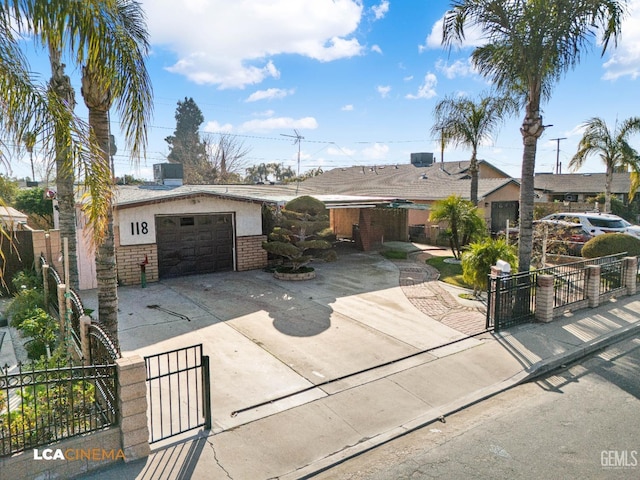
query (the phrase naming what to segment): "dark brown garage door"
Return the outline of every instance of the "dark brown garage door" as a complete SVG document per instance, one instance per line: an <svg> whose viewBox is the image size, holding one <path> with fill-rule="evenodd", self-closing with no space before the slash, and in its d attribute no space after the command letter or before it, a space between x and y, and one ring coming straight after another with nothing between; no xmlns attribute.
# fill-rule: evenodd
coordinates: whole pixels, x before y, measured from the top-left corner
<svg viewBox="0 0 640 480"><path fill-rule="evenodd" d="M228 271L233 269L233 223L231 214L212 215L156 216L156 229L159 269L160 278L174 277L183 275L209 273L220 271Z"/></svg>

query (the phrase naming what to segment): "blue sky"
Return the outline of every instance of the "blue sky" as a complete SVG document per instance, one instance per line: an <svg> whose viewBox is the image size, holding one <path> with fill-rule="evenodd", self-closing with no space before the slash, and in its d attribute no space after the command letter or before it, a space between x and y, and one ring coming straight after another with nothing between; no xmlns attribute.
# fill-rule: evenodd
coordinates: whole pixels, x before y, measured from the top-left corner
<svg viewBox="0 0 640 480"><path fill-rule="evenodd" d="M147 63L154 90L154 114L149 130L147 157L136 169L130 163L114 117L112 127L119 149L115 158L116 174L130 173L138 177L152 178L152 164L164 162L169 151L164 138L174 132L177 101L192 97L204 114L203 135L222 132L235 135L250 151L245 160L248 165L274 161L296 169L298 147L291 140L295 128L304 138L301 144L301 171L321 167L325 169L355 165L409 163L410 152L433 152L439 158L439 142L430 134L434 106L447 94L477 95L491 86L473 71L467 59L477 38L469 34L468 45L449 51L440 46L442 17L449 6L449 1L365 0L183 0L178 7L175 0L142 0L153 49ZM581 65L558 82L550 101L543 105L544 124L552 124L539 141L536 172L553 172L558 152L563 174L577 147L581 123L593 116L601 116L613 127L616 121L640 114L640 0L631 0L631 11L624 24L618 48L601 57L598 45L584 55ZM520 176L522 144L519 128L524 114L520 113L503 124L494 140L481 148L478 155L516 178ZM49 75L46 57L32 53L32 67L46 79ZM448 148L443 155L446 161L469 160L469 150ZM29 175L27 156L12 161L14 176ZM581 172L605 171L598 158L589 160ZM80 86L77 69L67 68L77 92ZM83 116L82 100L78 92L78 113ZM632 143L640 149L640 135Z"/></svg>

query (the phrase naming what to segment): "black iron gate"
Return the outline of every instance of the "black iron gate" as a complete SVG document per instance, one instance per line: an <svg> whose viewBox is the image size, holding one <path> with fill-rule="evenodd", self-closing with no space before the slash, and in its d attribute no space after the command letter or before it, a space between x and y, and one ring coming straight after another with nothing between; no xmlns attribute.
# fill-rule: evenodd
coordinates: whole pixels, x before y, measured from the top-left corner
<svg viewBox="0 0 640 480"><path fill-rule="evenodd" d="M486 320L486 328L498 331L516 325L533 321L535 314L535 291L536 275L529 272L500 277L488 277L488 298Z"/></svg>
<svg viewBox="0 0 640 480"><path fill-rule="evenodd" d="M203 355L202 344L191 346L145 357L146 377L148 388L150 432L150 444L201 427L211 429L210 382L209 357Z"/></svg>

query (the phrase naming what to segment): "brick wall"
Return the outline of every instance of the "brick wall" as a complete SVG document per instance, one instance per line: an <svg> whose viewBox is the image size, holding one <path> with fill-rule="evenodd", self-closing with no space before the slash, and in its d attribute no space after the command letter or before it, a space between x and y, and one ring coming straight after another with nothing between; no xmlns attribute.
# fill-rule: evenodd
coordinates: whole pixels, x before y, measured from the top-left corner
<svg viewBox="0 0 640 480"><path fill-rule="evenodd" d="M146 255L149 263L146 266L146 276L147 282L154 282L158 281L158 268L157 247L154 243L153 244L139 245L120 246L116 248L116 255L119 283L122 285L137 285L141 284L141 270L140 265L144 260Z"/></svg>
<svg viewBox="0 0 640 480"><path fill-rule="evenodd" d="M236 241L237 247L237 253L236 257L237 261L237 271L243 271L255 269L260 269L266 267L268 262L267 253L262 247L262 242L267 240L266 235L260 235L256 236L237 237Z"/></svg>

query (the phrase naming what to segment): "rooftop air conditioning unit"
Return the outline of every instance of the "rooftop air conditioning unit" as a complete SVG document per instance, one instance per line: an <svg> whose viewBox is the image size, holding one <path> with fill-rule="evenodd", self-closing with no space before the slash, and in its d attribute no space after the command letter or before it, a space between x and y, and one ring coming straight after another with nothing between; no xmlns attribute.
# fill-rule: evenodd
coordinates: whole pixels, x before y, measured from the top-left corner
<svg viewBox="0 0 640 480"><path fill-rule="evenodd" d="M165 163L161 164L153 164L154 182L161 185L179 186L183 184L183 165L178 163Z"/></svg>
<svg viewBox="0 0 640 480"><path fill-rule="evenodd" d="M434 157L433 153L425 152L419 153L411 153L410 156L411 164L417 167L427 167L432 165Z"/></svg>

